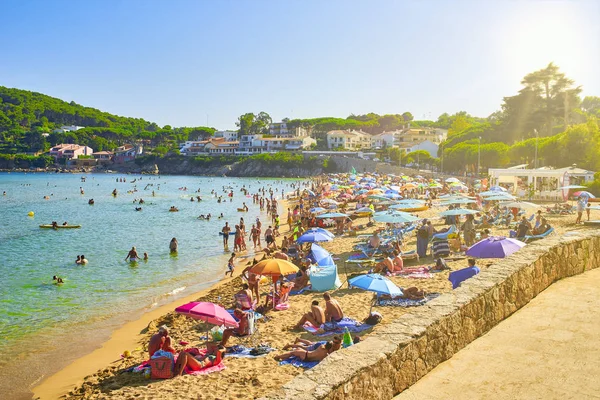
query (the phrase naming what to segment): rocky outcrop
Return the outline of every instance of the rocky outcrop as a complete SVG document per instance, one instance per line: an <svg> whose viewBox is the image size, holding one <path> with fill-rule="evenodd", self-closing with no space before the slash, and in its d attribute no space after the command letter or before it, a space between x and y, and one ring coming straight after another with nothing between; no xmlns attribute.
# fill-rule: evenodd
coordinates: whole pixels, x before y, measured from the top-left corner
<svg viewBox="0 0 600 400"><path fill-rule="evenodd" d="M600 233L587 232L549 238L528 245L520 251L486 268L477 276L462 283L461 287L411 311L392 323L381 327L360 343L332 354L317 366L296 377L269 399L315 400L320 399L389 399L409 387L440 363L450 358L461 349L522 307L543 290L558 280L584 272L600 265Z"/></svg>
<svg viewBox="0 0 600 400"><path fill-rule="evenodd" d="M149 159L148 161L139 165L132 162L110 168L123 172L174 175L224 176L237 177L306 177L321 174L323 170L320 164L316 162L308 167L301 167L293 163L268 163L263 161L247 159L229 164L220 164L216 158L213 164L206 165L197 163L192 159L187 159L184 157L167 157L165 158Z"/></svg>

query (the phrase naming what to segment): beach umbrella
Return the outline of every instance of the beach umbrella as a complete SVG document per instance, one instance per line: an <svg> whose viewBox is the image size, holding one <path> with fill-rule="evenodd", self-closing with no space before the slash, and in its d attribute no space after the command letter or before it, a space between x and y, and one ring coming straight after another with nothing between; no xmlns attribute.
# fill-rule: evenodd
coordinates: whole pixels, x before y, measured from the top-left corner
<svg viewBox="0 0 600 400"><path fill-rule="evenodd" d="M514 196L507 196L500 195L496 196L493 196L487 197L482 200L486 201L511 201L516 200L516 197Z"/></svg>
<svg viewBox="0 0 600 400"><path fill-rule="evenodd" d="M504 258L519 250L526 245L525 243L516 239L501 237L490 237L480 241L473 245L466 251L466 255L469 256L479 258Z"/></svg>
<svg viewBox="0 0 600 400"><path fill-rule="evenodd" d="M414 222L420 220L420 218L414 216L408 213L397 211L387 211L374 214L374 219L376 222L391 223L407 223Z"/></svg>
<svg viewBox="0 0 600 400"><path fill-rule="evenodd" d="M330 253L317 244L313 244L311 247L311 251L308 257L315 263L320 266L335 265L334 261Z"/></svg>
<svg viewBox="0 0 600 400"><path fill-rule="evenodd" d="M447 183L460 183L461 181L459 179L452 177L447 179L444 181Z"/></svg>
<svg viewBox="0 0 600 400"><path fill-rule="evenodd" d="M364 290L374 292L378 294L384 294L392 297L403 296L402 290L391 281L382 275L376 274L363 274L348 280L349 286L360 288ZM371 305L371 311L372 309L372 303Z"/></svg>
<svg viewBox="0 0 600 400"><path fill-rule="evenodd" d="M538 209L540 206L536 204L528 202L522 201L512 201L514 202L500 203L500 206L505 207L511 208L528 209Z"/></svg>
<svg viewBox="0 0 600 400"><path fill-rule="evenodd" d="M384 197L391 199L402 199L402 196L398 194L394 193L392 193L386 194L388 193L384 194Z"/></svg>
<svg viewBox="0 0 600 400"><path fill-rule="evenodd" d="M332 238L335 238L335 235L331 232L323 228L318 227L314 227L305 231L304 233L315 232L319 232L329 236Z"/></svg>
<svg viewBox="0 0 600 400"><path fill-rule="evenodd" d="M508 190L504 188L497 185L495 186L493 186L488 189L491 191L495 191L499 192L497 191L505 192Z"/></svg>
<svg viewBox="0 0 600 400"><path fill-rule="evenodd" d="M381 195L369 195L368 198L372 200L386 201L390 199Z"/></svg>
<svg viewBox="0 0 600 400"><path fill-rule="evenodd" d="M328 211L324 208L320 207L316 207L309 209L309 212L312 213L318 213Z"/></svg>
<svg viewBox="0 0 600 400"><path fill-rule="evenodd" d="M447 200L441 203L441 205L460 204L474 204L478 202L476 201L471 199L463 198L456 198L458 199L453 199Z"/></svg>
<svg viewBox="0 0 600 400"><path fill-rule="evenodd" d="M373 213L373 210L371 208L367 207L362 207L354 211L356 213Z"/></svg>
<svg viewBox="0 0 600 400"><path fill-rule="evenodd" d="M308 193L310 196L314 197L317 195L314 192L308 189L303 190Z"/></svg>
<svg viewBox="0 0 600 400"><path fill-rule="evenodd" d="M328 213L322 214L317 216L317 218L323 219L330 218L335 218L348 217L349 215L343 213L331 212L332 213Z"/></svg>
<svg viewBox="0 0 600 400"><path fill-rule="evenodd" d="M572 194L575 195L573 196L580 197L595 198L595 197L592 193L585 191L578 191Z"/></svg>
<svg viewBox="0 0 600 400"><path fill-rule="evenodd" d="M298 272L299 268L292 263L286 260L274 258L261 261L252 267L249 272L257 275L270 276L289 275Z"/></svg>
<svg viewBox="0 0 600 400"><path fill-rule="evenodd" d="M206 323L219 326L224 325L230 327L239 327L238 323L231 314L221 306L210 302L191 302L175 308L175 312ZM207 328L207 339L208 341L209 333Z"/></svg>
<svg viewBox="0 0 600 400"><path fill-rule="evenodd" d="M454 209L445 211L440 213L440 216L452 216L463 215L476 214L479 212L475 210L465 209L460 208L458 209Z"/></svg>
<svg viewBox="0 0 600 400"><path fill-rule="evenodd" d="M389 208L392 209L396 210L396 209L400 210L404 208L405 209L416 208L421 207L425 205L425 203L421 201L415 200L409 201L411 200L404 200L402 201L401 201L396 204L390 206Z"/></svg>
<svg viewBox="0 0 600 400"><path fill-rule="evenodd" d="M305 243L324 242L328 242L333 241L333 237L327 233L315 230L311 231L308 231L304 233L297 239L297 243Z"/></svg>
<svg viewBox="0 0 600 400"><path fill-rule="evenodd" d="M339 203L334 200L330 199L325 199L321 200L321 203L334 205L338 205Z"/></svg>

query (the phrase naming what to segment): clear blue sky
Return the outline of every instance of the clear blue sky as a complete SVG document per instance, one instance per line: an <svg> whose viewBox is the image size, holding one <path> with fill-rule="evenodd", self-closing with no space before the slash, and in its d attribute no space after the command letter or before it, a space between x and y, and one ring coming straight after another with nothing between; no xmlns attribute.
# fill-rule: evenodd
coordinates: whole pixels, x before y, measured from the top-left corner
<svg viewBox="0 0 600 400"><path fill-rule="evenodd" d="M373 112L381 114L411 111L417 119L435 119L440 113L464 110L476 116L486 116L499 109L503 97L517 93L523 76L553 61L584 89L583 95L600 95L600 1L492 1L419 1L281 0L277 1L123 0L1 0L0 15L0 85L36 91L120 115L146 118L161 125L194 126L209 124L220 129L234 128L237 117L246 112L267 111L274 119L337 116Z"/></svg>

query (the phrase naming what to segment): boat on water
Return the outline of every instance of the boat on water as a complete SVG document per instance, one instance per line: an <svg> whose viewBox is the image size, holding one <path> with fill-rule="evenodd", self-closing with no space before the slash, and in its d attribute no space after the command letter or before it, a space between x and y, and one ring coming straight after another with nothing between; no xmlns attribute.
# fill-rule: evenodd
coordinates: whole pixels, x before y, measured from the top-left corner
<svg viewBox="0 0 600 400"><path fill-rule="evenodd" d="M40 228L47 229L54 229L52 228L61 229L76 229L81 227L81 225L58 225L54 226L51 224L42 224L44 225L39 225Z"/></svg>

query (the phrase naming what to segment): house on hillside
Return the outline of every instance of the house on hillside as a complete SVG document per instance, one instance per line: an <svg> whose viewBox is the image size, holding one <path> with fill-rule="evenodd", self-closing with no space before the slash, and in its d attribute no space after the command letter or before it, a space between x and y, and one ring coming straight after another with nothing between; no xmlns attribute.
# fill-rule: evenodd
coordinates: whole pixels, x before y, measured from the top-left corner
<svg viewBox="0 0 600 400"><path fill-rule="evenodd" d="M214 138L223 138L226 142L237 141L238 139L238 131L225 130L223 131L216 131L214 134Z"/></svg>
<svg viewBox="0 0 600 400"><path fill-rule="evenodd" d="M76 144L60 144L50 148L49 155L53 156L56 160L63 158L70 159L77 158L81 155L87 156L91 156L93 153L93 149L87 146L83 146Z"/></svg>
<svg viewBox="0 0 600 400"><path fill-rule="evenodd" d="M361 131L347 130L335 130L327 132L327 144L329 149L359 150L362 149L371 149L373 144L373 139L372 135Z"/></svg>
<svg viewBox="0 0 600 400"><path fill-rule="evenodd" d="M215 141L213 140L208 142L205 147L205 151L212 155L235 155L239 147L239 141Z"/></svg>
<svg viewBox="0 0 600 400"><path fill-rule="evenodd" d="M77 131L81 129L82 129L86 128L82 126L70 125L68 126L62 126L59 128L54 130L53 132L56 133L64 133L72 131Z"/></svg>
<svg viewBox="0 0 600 400"><path fill-rule="evenodd" d="M114 153L109 151L102 151L98 152L94 152L92 155L98 164L107 164L112 163L112 158L113 160Z"/></svg>
<svg viewBox="0 0 600 400"><path fill-rule="evenodd" d="M305 137L310 136L310 129L301 126L295 127L289 127L287 122L280 122L276 123L271 123L269 126L269 135L277 137Z"/></svg>
<svg viewBox="0 0 600 400"><path fill-rule="evenodd" d="M114 153L113 161L116 163L123 163L127 162L132 161L137 157L143 154L143 147L141 144L137 145L126 144L117 148Z"/></svg>
<svg viewBox="0 0 600 400"><path fill-rule="evenodd" d="M384 133L377 134L372 136L372 147L375 149L381 149L387 147L394 147L395 137L393 132L382 132Z"/></svg>

